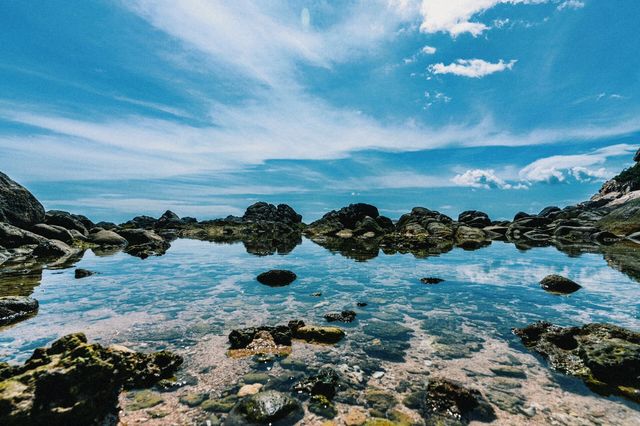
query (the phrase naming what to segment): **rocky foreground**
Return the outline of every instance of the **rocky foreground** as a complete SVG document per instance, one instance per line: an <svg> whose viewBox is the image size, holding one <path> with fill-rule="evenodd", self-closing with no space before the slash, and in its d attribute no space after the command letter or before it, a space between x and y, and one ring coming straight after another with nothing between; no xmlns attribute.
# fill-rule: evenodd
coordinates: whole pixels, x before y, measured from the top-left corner
<svg viewBox="0 0 640 426"><path fill-rule="evenodd" d="M122 251L141 258L163 255L175 238L190 238L218 242L242 242L250 253L261 255L291 252L302 240L303 236L328 249L358 260L373 258L380 252L428 256L445 252L457 247L472 251L497 241L512 243L521 249L549 245L570 253L602 252L611 265L638 279L640 273L640 162L631 167L603 185L599 193L586 202L563 208L549 206L537 214L519 213L510 221L495 221L481 211L465 211L455 218L418 206L395 222L379 214L375 205L355 204L330 212L308 225L290 206L257 203L249 207L243 216L203 221L166 212L158 219L142 215L120 224L105 222L95 223L85 216L55 210L47 211L28 190L0 172L0 327L8 326L38 313L38 301L29 297L44 268L63 268L72 266L88 248L98 254ZM88 342L82 333L63 337L47 348L38 349L22 367L0 363L0 424L98 424L117 419L118 396L121 390L154 386L158 389L170 389L176 383L169 380L179 368L183 359L167 351L143 355L118 346L107 348ZM489 422L495 419L494 409L480 392L443 378L433 377L401 403L420 415L419 422L393 410L398 402L391 393L372 394L333 368L324 368L304 373L294 382L250 383L217 400L195 394L181 402L225 418L225 424L292 424L301 419L306 410L328 419L336 415L335 402L363 400L370 412L354 417L349 424L465 424L472 421ZM526 346L546 358L553 369L581 378L598 393L618 395L640 403L640 334L604 323L565 328L542 322L513 330ZM293 340L315 345L333 345L350 338L341 327L309 325L299 319L280 326L263 325L230 331L228 356L235 358L254 357L260 362L290 355ZM364 349L368 356L393 362L403 362L402 354L408 347L407 328L386 329L378 332L390 338ZM581 290L579 284L554 274L541 282L542 289L561 295ZM292 271L274 270L260 275L256 281L271 287L286 286L297 278ZM345 323L355 321L355 311L327 312L326 322ZM138 405L154 406L152 394L141 393ZM443 280L431 276L423 279L424 285L436 285ZM78 280L91 275L93 271L75 270Z"/></svg>

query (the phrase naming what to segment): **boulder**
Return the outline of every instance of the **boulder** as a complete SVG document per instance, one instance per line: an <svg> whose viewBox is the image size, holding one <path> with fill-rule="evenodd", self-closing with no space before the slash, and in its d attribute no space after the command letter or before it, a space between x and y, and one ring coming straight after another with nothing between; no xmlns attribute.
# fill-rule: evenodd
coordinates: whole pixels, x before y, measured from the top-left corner
<svg viewBox="0 0 640 426"><path fill-rule="evenodd" d="M470 227L479 228L483 228L491 225L492 223L487 214L486 213L474 210L461 212L458 218L458 221Z"/></svg>
<svg viewBox="0 0 640 426"><path fill-rule="evenodd" d="M91 232L88 237L88 241L91 243L103 246L112 246L123 247L127 245L128 243L126 239L115 232L114 231L96 228L93 228Z"/></svg>
<svg viewBox="0 0 640 426"><path fill-rule="evenodd" d="M172 228L181 227L184 223L177 214L169 210L167 210L157 221L155 224L155 228Z"/></svg>
<svg viewBox="0 0 640 426"><path fill-rule="evenodd" d="M43 222L45 218L44 206L25 188L11 179L6 175L0 172L0 222L5 222L18 227L25 228L35 224Z"/></svg>
<svg viewBox="0 0 640 426"><path fill-rule="evenodd" d="M31 231L48 239L52 239L59 240L67 244L72 244L74 239L74 238L70 231L63 227L62 226L45 224L36 224L30 228Z"/></svg>
<svg viewBox="0 0 640 426"><path fill-rule="evenodd" d="M549 206L540 211L541 212L537 215L541 217L552 218L556 217L562 210L559 207L555 206Z"/></svg>
<svg viewBox="0 0 640 426"><path fill-rule="evenodd" d="M432 378L429 382L425 390L416 392L405 400L406 405L421 412L428 425L442 424L444 425L467 424L473 421L482 422L493 422L496 418L495 412L489 403L478 390L467 388L458 383L443 378Z"/></svg>
<svg viewBox="0 0 640 426"><path fill-rule="evenodd" d="M78 268L76 270L75 268L74 275L76 279L79 279L84 278L90 276L94 274L94 272L86 269Z"/></svg>
<svg viewBox="0 0 640 426"><path fill-rule="evenodd" d="M137 216L130 220L122 224L121 223L121 227L126 228L132 228L153 229L157 221L158 220L150 216L143 215L141 216Z"/></svg>
<svg viewBox="0 0 640 426"><path fill-rule="evenodd" d="M640 149L637 150L635 154L633 160L635 162L640 162Z"/></svg>
<svg viewBox="0 0 640 426"><path fill-rule="evenodd" d="M581 286L575 282L565 277L556 274L552 274L547 276L540 281L540 286L545 290L549 292L563 294L569 294L579 290Z"/></svg>
<svg viewBox="0 0 640 426"><path fill-rule="evenodd" d="M65 243L61 241L57 240L46 240L39 243L37 247L33 250L33 255L40 258L50 259L64 257L69 256L77 252L79 250L74 249Z"/></svg>
<svg viewBox="0 0 640 426"><path fill-rule="evenodd" d="M334 397L338 390L340 385L340 377L336 371L329 367L322 367L317 373L303 379L293 386L293 391L297 393L302 393L310 395L320 395L324 396L330 400Z"/></svg>
<svg viewBox="0 0 640 426"><path fill-rule="evenodd" d="M256 221L281 222L290 225L300 224L302 221L302 216L295 212L295 210L286 204L280 204L276 206L265 202L257 202L247 208L242 218L245 221Z"/></svg>
<svg viewBox="0 0 640 426"><path fill-rule="evenodd" d="M320 326L305 325L296 329L293 335L295 338L307 341L313 343L324 343L331 344L339 342L345 335L345 332L341 329L336 327Z"/></svg>
<svg viewBox="0 0 640 426"><path fill-rule="evenodd" d="M0 222L0 245L7 249L12 249L28 245L36 245L47 241L46 238L31 232L19 228L8 223Z"/></svg>
<svg viewBox="0 0 640 426"><path fill-rule="evenodd" d="M126 239L128 244L125 250L125 252L134 256L145 258L151 255L163 255L170 246L171 245L153 231L144 229L120 229L116 233Z"/></svg>
<svg viewBox="0 0 640 426"><path fill-rule="evenodd" d="M444 281L445 280L440 278L434 277L425 277L420 279L421 283L431 285L438 284Z"/></svg>
<svg viewBox="0 0 640 426"><path fill-rule="evenodd" d="M344 229L354 230L359 222L368 217L374 220L380 216L377 208L372 205L361 203L352 204L339 210L332 211L326 214L320 219L310 224L307 228L305 232L315 235L334 235L338 232Z"/></svg>
<svg viewBox="0 0 640 426"><path fill-rule="evenodd" d="M7 296L5 297L0 297L0 326L9 325L27 318L31 316L37 312L39 305L38 301L30 297L18 296Z"/></svg>
<svg viewBox="0 0 640 426"><path fill-rule="evenodd" d="M0 364L0 424L8 426L29 425L79 425L102 424L107 416L115 417L117 413L118 395L123 388L128 389L152 386L160 380L171 377L182 362L182 358L168 351L146 354L106 347L96 344L88 344L85 336L79 333L62 337L47 348L38 348L23 366L14 366L4 363Z"/></svg>
<svg viewBox="0 0 640 426"><path fill-rule="evenodd" d="M273 287L279 287L288 285L295 281L297 277L295 273L291 271L285 270L269 270L271 271L264 272L258 275L256 279L262 284Z"/></svg>
<svg viewBox="0 0 640 426"><path fill-rule="evenodd" d="M232 330L228 337L231 349L243 349L248 347L256 338L259 333L266 332L269 334L276 345L291 346L292 330L290 326L282 325L276 326L269 326L253 327L241 329L236 329ZM262 334L258 337L264 339L264 335Z"/></svg>
<svg viewBox="0 0 640 426"><path fill-rule="evenodd" d="M609 324L587 324L581 327L560 327L547 322L537 322L526 327L512 330L521 339L524 345L540 354L549 361L551 367L563 373L581 378L593 390L604 395L615 394L640 402L640 333Z"/></svg>
<svg viewBox="0 0 640 426"><path fill-rule="evenodd" d="M269 390L246 397L239 401L229 414L223 425L231 425L229 426L252 424L261 424L277 426L282 425L292 425L296 423L304 417L304 410L299 402L287 395L273 390Z"/></svg>
<svg viewBox="0 0 640 426"><path fill-rule="evenodd" d="M356 316L356 312L349 310L345 310L340 312L331 312L324 315L324 318L329 322L335 322L337 321L342 322L346 322L346 323L354 321Z"/></svg>
<svg viewBox="0 0 640 426"><path fill-rule="evenodd" d="M94 225L89 219L81 215L75 215L68 212L56 210L49 210L45 216L45 223L49 225L60 226L68 230L76 230L86 236L88 233L88 229L92 228Z"/></svg>

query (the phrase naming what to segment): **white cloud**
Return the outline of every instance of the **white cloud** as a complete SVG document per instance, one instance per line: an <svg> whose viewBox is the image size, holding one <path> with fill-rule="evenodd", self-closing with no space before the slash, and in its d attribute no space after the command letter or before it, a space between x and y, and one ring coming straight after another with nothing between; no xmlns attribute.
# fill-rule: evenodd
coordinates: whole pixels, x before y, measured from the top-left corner
<svg viewBox="0 0 640 426"><path fill-rule="evenodd" d="M586 5L583 1L575 0L567 0L558 5L557 9L559 10L563 10L568 8L571 9L578 9L582 8Z"/></svg>
<svg viewBox="0 0 640 426"><path fill-rule="evenodd" d="M587 154L573 155L558 155L544 158L537 160L523 168L519 173L521 179L528 182L547 182L551 183L564 182L567 178L572 177L578 181L605 180L613 175L603 167L593 168L593 166L598 166L604 164L609 157L629 155L635 151L636 147L626 144L618 144L599 149Z"/></svg>
<svg viewBox="0 0 640 426"><path fill-rule="evenodd" d="M435 54L437 50L436 48L428 45L425 45L421 50L423 54L431 55Z"/></svg>
<svg viewBox="0 0 640 426"><path fill-rule="evenodd" d="M468 187L490 189L494 188L501 189L523 189L527 187L520 184L513 185L498 177L493 169L471 169L473 170L468 170L461 174L456 175L452 180L452 182L459 186L464 186Z"/></svg>
<svg viewBox="0 0 640 426"><path fill-rule="evenodd" d="M430 33L445 32L454 37L464 33L468 33L476 37L490 28L482 22L472 21L473 17L500 4L536 4L548 2L550 0L436 0L422 0L420 10L423 20L420 26L420 30L425 33Z"/></svg>
<svg viewBox="0 0 640 426"><path fill-rule="evenodd" d="M511 70L517 61L513 60L506 62L502 59L495 63L488 62L481 59L459 59L455 62L448 65L441 63L431 65L428 69L432 74L451 74L471 78L480 78L497 72L501 72L507 70Z"/></svg>

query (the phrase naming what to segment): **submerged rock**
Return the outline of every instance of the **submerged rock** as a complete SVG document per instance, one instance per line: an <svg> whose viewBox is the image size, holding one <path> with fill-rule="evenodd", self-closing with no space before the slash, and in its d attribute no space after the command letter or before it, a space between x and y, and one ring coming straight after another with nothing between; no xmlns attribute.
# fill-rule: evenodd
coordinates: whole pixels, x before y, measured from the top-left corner
<svg viewBox="0 0 640 426"><path fill-rule="evenodd" d="M104 347L98 344L88 344L84 334L78 333L63 337L47 348L38 348L23 366L11 366L5 363L0 365L0 424L9 426L30 424L71 425L99 424L106 416L116 414L119 394L122 388L129 389L150 386L162 379L172 376L182 362L182 358L170 352L164 351L149 354Z"/></svg>
<svg viewBox="0 0 640 426"><path fill-rule="evenodd" d="M273 390L262 392L244 398L233 408L223 425L269 424L275 426L282 425L292 425L303 418L304 414L304 410L299 402L287 395Z"/></svg>
<svg viewBox="0 0 640 426"><path fill-rule="evenodd" d="M565 294L569 294L579 290L581 286L573 281L565 277L558 275L555 274L547 276L540 281L540 285L544 290L555 293Z"/></svg>
<svg viewBox="0 0 640 426"><path fill-rule="evenodd" d="M7 296L5 297L0 297L0 326L9 325L27 318L36 313L38 309L39 305L38 301L30 297L18 296Z"/></svg>
<svg viewBox="0 0 640 426"><path fill-rule="evenodd" d="M125 252L133 256L139 257L144 259L152 255L159 256L164 254L170 246L170 244L157 234L154 231L142 229L124 229L117 232L119 235L126 239L128 244L125 250Z"/></svg>
<svg viewBox="0 0 640 426"><path fill-rule="evenodd" d="M25 188L0 171L0 222L5 222L12 225L20 227L28 227L37 223L43 222L45 218L44 206Z"/></svg>
<svg viewBox="0 0 640 426"><path fill-rule="evenodd" d="M334 397L338 390L340 383L340 377L336 371L328 367L323 367L316 374L308 377L295 384L293 387L293 391L299 393L305 393L311 395L321 395L330 400Z"/></svg>
<svg viewBox="0 0 640 426"><path fill-rule="evenodd" d="M434 284L438 284L444 281L445 280L440 278L434 277L426 277L419 280L422 282L420 283L433 285Z"/></svg>
<svg viewBox="0 0 640 426"><path fill-rule="evenodd" d="M324 318L329 322L333 322L337 321L342 322L353 322L356 316L356 312L349 310L338 312L331 312L324 315Z"/></svg>
<svg viewBox="0 0 640 426"><path fill-rule="evenodd" d="M307 341L313 343L324 343L331 344L339 342L345 335L344 331L338 327L320 326L305 325L295 330L294 335L295 338Z"/></svg>
<svg viewBox="0 0 640 426"><path fill-rule="evenodd" d="M621 395L640 403L640 334L614 325L593 323L578 327L560 327L547 322L538 322L520 329L513 329L514 334L520 337L525 345L548 359L551 366L558 371L581 378L593 390L604 395L613 394Z"/></svg>
<svg viewBox="0 0 640 426"><path fill-rule="evenodd" d="M262 284L267 285L272 287L276 287L285 286L290 284L297 279L296 274L291 271L285 270L269 270L271 271L264 272L258 275L256 279Z"/></svg>
<svg viewBox="0 0 640 426"><path fill-rule="evenodd" d="M94 274L94 272L86 269L78 268L77 268L74 273L75 278L78 279L84 278L90 276Z"/></svg>
<svg viewBox="0 0 640 426"><path fill-rule="evenodd" d="M472 421L485 422L493 422L496 418L495 412L489 403L479 391L474 389L469 389L455 382L440 378L435 378L430 380L425 389L417 391L411 394L403 401L407 407L420 411L428 425L452 425L467 424Z"/></svg>

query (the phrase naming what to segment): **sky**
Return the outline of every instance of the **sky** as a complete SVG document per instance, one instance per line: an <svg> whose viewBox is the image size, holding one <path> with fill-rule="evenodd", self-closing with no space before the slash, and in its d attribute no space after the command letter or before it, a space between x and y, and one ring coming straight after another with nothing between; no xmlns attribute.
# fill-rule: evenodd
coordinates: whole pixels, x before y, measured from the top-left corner
<svg viewBox="0 0 640 426"><path fill-rule="evenodd" d="M166 209L203 219L242 213L246 206L258 200L289 203L311 221L329 210L354 202L369 202L394 219L418 204L454 216L466 208L486 211L496 218L509 218L519 211L536 212L548 205L567 205L589 198L605 180L629 165L640 144L640 40L638 34L640 3L635 0L411 0L329 1L101 0L49 0L45 2L0 1L0 170L30 188L48 209L61 208L103 220L120 221L138 214L160 215Z"/></svg>

